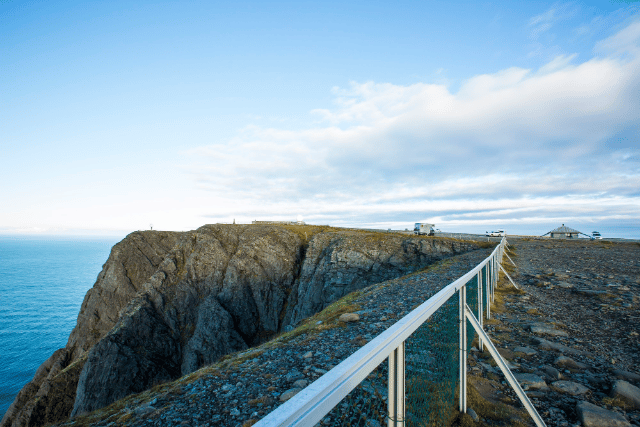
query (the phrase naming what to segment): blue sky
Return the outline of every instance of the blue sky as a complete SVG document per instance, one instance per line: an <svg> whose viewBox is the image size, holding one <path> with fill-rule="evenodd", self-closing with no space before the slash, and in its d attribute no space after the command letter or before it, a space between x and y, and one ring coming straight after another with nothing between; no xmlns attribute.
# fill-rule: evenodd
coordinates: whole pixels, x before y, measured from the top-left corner
<svg viewBox="0 0 640 427"><path fill-rule="evenodd" d="M189 230L206 223L303 218L307 223L404 229L419 221L433 222L444 231L482 232L499 227L513 233L542 234L563 223L585 232L596 230L613 237L640 237L640 4L636 2L241 2L42 2L0 1L0 234L124 234L139 229Z"/></svg>

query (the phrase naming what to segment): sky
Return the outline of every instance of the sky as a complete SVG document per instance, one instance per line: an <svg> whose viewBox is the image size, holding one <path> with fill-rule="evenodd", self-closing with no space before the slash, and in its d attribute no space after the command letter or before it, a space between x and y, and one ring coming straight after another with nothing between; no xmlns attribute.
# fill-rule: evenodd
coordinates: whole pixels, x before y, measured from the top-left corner
<svg viewBox="0 0 640 427"><path fill-rule="evenodd" d="M501 228L512 234L541 235L563 223L588 234L597 229L606 237L640 238L640 3L631 1L521 2L315 1L97 2L0 0L0 235L123 235L141 229L190 230L208 223L249 223L253 220L295 220L336 226L405 229L417 222L435 223L441 231L482 233Z"/></svg>

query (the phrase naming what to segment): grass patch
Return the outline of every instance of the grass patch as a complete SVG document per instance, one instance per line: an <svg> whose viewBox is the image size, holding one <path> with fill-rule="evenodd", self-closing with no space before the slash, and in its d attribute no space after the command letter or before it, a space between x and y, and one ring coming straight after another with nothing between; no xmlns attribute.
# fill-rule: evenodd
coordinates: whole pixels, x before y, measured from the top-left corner
<svg viewBox="0 0 640 427"><path fill-rule="evenodd" d="M619 407L625 410L633 410L634 406L629 404L629 403L619 397L607 397L609 396L602 398L602 403L606 404L606 405Z"/></svg>
<svg viewBox="0 0 640 427"><path fill-rule="evenodd" d="M467 384L467 407L472 409L477 413L480 418L480 422L476 422L467 414L459 413L455 407L455 419L448 425L458 427L470 427L502 425L516 427L526 427L531 425L528 414L523 410L519 410L501 402L493 402L483 397L472 384ZM458 394L458 390L456 390L456 395Z"/></svg>
<svg viewBox="0 0 640 427"><path fill-rule="evenodd" d="M447 258L448 259L441 260L420 269L416 271L401 277L400 279L404 279L414 277L414 276L426 273L433 273L437 274L449 268L453 265L458 261L457 259Z"/></svg>
<svg viewBox="0 0 640 427"><path fill-rule="evenodd" d="M492 402L484 398L476 389L472 384L467 384L467 394L468 406L474 410L482 420L491 420L495 423L488 424L483 422L465 425L479 425L483 426L498 423L515 427L523 427L531 425L528 421L529 417L527 413L523 410L519 410L500 402ZM466 424L459 424L462 426Z"/></svg>
<svg viewBox="0 0 640 427"><path fill-rule="evenodd" d="M506 298L513 296L518 296L527 294L521 289L517 289L510 284L502 275L498 287L497 285L495 289L494 300L491 307L491 312L502 313L506 312L507 309L505 305Z"/></svg>

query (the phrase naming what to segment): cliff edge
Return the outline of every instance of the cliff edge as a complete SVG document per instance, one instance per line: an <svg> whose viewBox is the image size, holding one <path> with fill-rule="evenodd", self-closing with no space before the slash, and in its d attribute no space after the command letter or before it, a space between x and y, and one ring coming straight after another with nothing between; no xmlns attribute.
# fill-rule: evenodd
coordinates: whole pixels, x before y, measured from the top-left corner
<svg viewBox="0 0 640 427"><path fill-rule="evenodd" d="M189 233L149 231L132 233L114 247L93 288L87 292L74 328L65 347L56 351L37 371L33 380L23 388L3 418L0 426L38 426L59 421L100 408L130 394L143 391L155 385L193 372L227 354L260 344L287 327L295 325L352 291L417 270L441 259L478 248L478 243L398 234L342 230L327 227L256 225L207 225Z"/></svg>

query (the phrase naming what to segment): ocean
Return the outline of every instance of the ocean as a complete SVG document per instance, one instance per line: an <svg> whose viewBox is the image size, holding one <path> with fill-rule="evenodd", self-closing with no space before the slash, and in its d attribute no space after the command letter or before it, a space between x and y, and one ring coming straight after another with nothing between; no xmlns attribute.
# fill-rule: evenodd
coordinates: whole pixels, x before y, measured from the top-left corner
<svg viewBox="0 0 640 427"><path fill-rule="evenodd" d="M85 294L93 285L114 244L122 238L24 237L0 236L0 420L22 387L32 379L38 367L56 350L65 346L69 335L75 324Z"/></svg>

